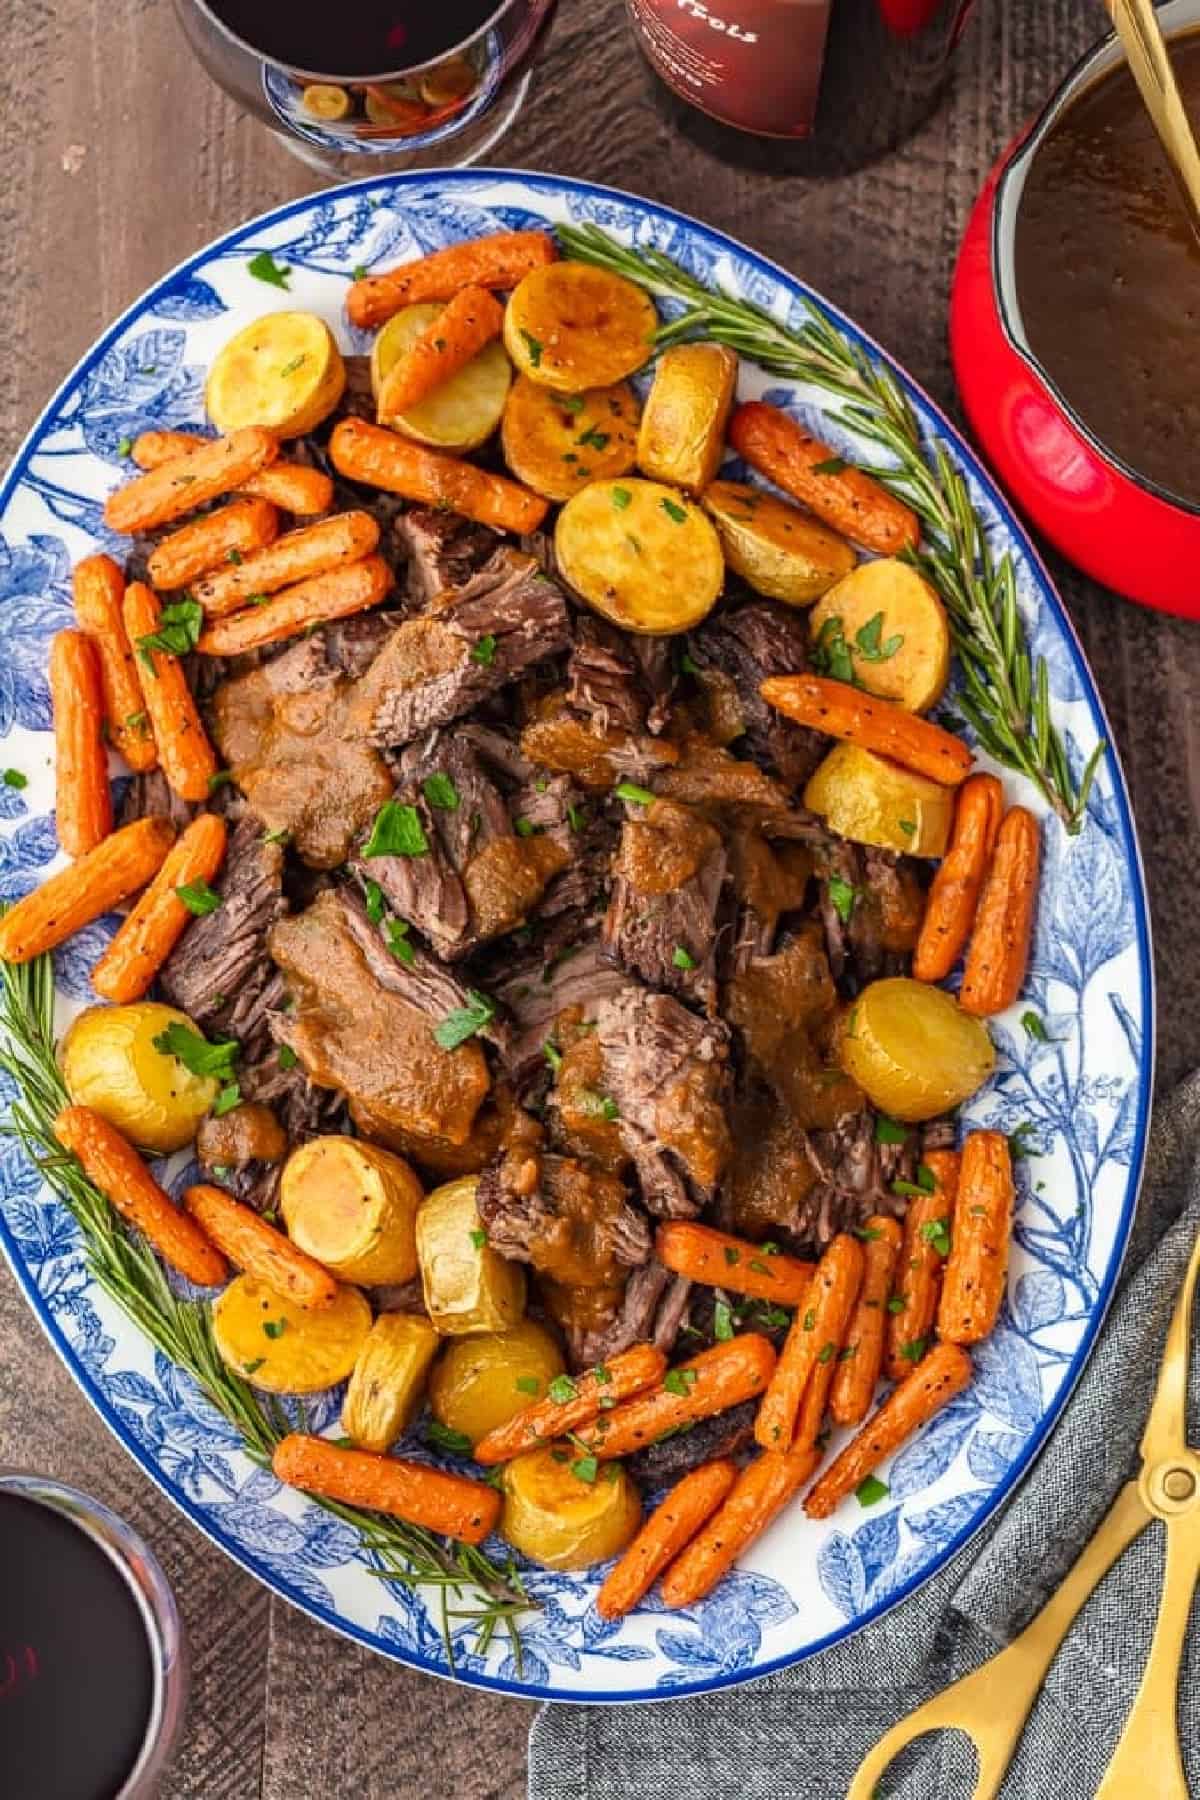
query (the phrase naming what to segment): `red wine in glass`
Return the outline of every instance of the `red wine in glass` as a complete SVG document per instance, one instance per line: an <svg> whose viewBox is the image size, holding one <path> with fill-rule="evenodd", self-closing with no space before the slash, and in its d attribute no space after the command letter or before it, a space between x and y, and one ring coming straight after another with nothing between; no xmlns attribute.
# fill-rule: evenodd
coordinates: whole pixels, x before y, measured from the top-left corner
<svg viewBox="0 0 1200 1800"><path fill-rule="evenodd" d="M492 145L515 116L528 86L530 56L555 0L360 0L341 8L314 0L174 0L184 31L211 75L237 99L261 117L306 160L333 173L363 175L380 168L420 167L473 161Z"/></svg>

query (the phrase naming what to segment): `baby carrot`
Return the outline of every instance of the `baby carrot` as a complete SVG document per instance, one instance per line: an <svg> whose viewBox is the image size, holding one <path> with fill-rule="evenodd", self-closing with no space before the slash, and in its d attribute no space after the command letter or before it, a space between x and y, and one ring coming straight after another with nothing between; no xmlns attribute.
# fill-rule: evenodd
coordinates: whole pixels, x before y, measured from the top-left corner
<svg viewBox="0 0 1200 1800"><path fill-rule="evenodd" d="M374 1452L344 1448L320 1437L291 1433L276 1446L271 1463L276 1477L285 1484L347 1504L397 1516L424 1528L474 1545L483 1541L497 1524L502 1504L500 1492L484 1483Z"/></svg>
<svg viewBox="0 0 1200 1800"><path fill-rule="evenodd" d="M971 773L972 755L964 741L929 721L889 701L863 692L847 683L813 675L799 674L766 678L759 687L762 697L796 722L830 736L856 744L916 772L944 786L957 786Z"/></svg>
<svg viewBox="0 0 1200 1800"><path fill-rule="evenodd" d="M317 515L328 510L333 503L333 481L323 471L278 459L239 483L237 493L262 500L293 516ZM135 440L130 454L135 465L145 470L159 468L169 460L214 441L199 434L148 430Z"/></svg>
<svg viewBox="0 0 1200 1800"><path fill-rule="evenodd" d="M919 525L915 514L872 477L848 464L779 409L761 401L748 401L734 409L728 433L731 446L752 466L802 502L818 518L858 544L887 556L919 543Z"/></svg>
<svg viewBox="0 0 1200 1800"><path fill-rule="evenodd" d="M217 770L217 759L209 742L179 659L173 654L140 641L157 636L161 625L161 609L154 593L142 583L131 583L125 594L123 608L126 633L139 654L138 673L145 708L149 716L163 773L174 792L187 801L202 801L209 796L211 779Z"/></svg>
<svg viewBox="0 0 1200 1800"><path fill-rule="evenodd" d="M518 1454L583 1427L620 1402L651 1387L661 1379L668 1365L665 1355L652 1344L638 1344L612 1358L607 1365L601 1364L575 1377L561 1377L553 1384L555 1396L533 1402L508 1422L491 1430L476 1444L473 1454L477 1462L488 1465L509 1461Z"/></svg>
<svg viewBox="0 0 1200 1800"><path fill-rule="evenodd" d="M294 636L307 627L354 614L382 601L394 584L391 569L381 556L372 556L316 576L285 589L258 606L250 607L215 622L202 633L196 648L203 654L231 656Z"/></svg>
<svg viewBox="0 0 1200 1800"><path fill-rule="evenodd" d="M838 1359L829 1398L829 1415L838 1425L856 1425L866 1416L882 1369L888 1316L886 1310L903 1233L895 1220L882 1214L867 1219L864 1229L864 1279Z"/></svg>
<svg viewBox="0 0 1200 1800"><path fill-rule="evenodd" d="M959 1163L957 1151L926 1151L923 1163L934 1179L933 1190L912 1197L904 1221L904 1236L896 1271L895 1292L888 1304L887 1372L894 1381L903 1380L925 1353L935 1319L944 1266L955 1221Z"/></svg>
<svg viewBox="0 0 1200 1800"><path fill-rule="evenodd" d="M763 1392L775 1365L775 1352L769 1341L757 1333L746 1333L720 1343L666 1373L660 1384L603 1414L576 1435L597 1458L609 1459L628 1455L679 1426L726 1411Z"/></svg>
<svg viewBox="0 0 1200 1800"><path fill-rule="evenodd" d="M127 1003L142 998L194 914L179 896L179 889L212 881L224 859L227 832L223 818L205 812L192 821L170 850L154 878L126 918L91 973L94 991L112 1002Z"/></svg>
<svg viewBox="0 0 1200 1800"><path fill-rule="evenodd" d="M930 886L912 965L914 978L935 983L947 977L965 948L993 851L1003 808L1002 784L992 774L972 774L959 791L949 845Z"/></svg>
<svg viewBox="0 0 1200 1800"><path fill-rule="evenodd" d="M467 285L497 290L513 289L531 269L556 260L557 249L552 236L539 230L498 233L453 245L395 269L362 277L353 284L347 296L347 314L354 325L367 328L379 326L405 306L419 302L447 301Z"/></svg>
<svg viewBox="0 0 1200 1800"><path fill-rule="evenodd" d="M278 530L278 511L264 500L238 499L179 528L156 544L147 561L151 585L162 592L190 586L202 574L224 564L234 567L274 540Z"/></svg>
<svg viewBox="0 0 1200 1800"><path fill-rule="evenodd" d="M111 557L99 553L80 562L73 571L73 595L77 622L94 643L100 660L101 682L109 740L135 772L144 772L156 766L157 753L143 701L132 650L126 636L122 614L125 578Z"/></svg>
<svg viewBox="0 0 1200 1800"><path fill-rule="evenodd" d="M192 585L192 594L210 618L224 616L255 599L359 560L375 550L380 536L379 524L366 512L355 510L338 514L309 526L288 533L257 554L248 555L237 564L217 570Z"/></svg>
<svg viewBox="0 0 1200 1800"><path fill-rule="evenodd" d="M66 630L56 634L51 646L48 670L55 736L56 820L58 840L68 855L78 858L94 848L111 832L113 819L104 736L104 712L100 659L94 643L82 631Z"/></svg>
<svg viewBox="0 0 1200 1800"><path fill-rule="evenodd" d="M908 1438L969 1384L973 1370L969 1355L957 1344L938 1343L892 1392L868 1422L819 1478L805 1499L804 1510L813 1519L827 1519L850 1493Z"/></svg>
<svg viewBox="0 0 1200 1800"><path fill-rule="evenodd" d="M326 1269L249 1207L238 1202L221 1188L203 1184L185 1190L184 1205L206 1236L233 1265L301 1307L319 1308L331 1305L338 1295L338 1283Z"/></svg>
<svg viewBox="0 0 1200 1800"><path fill-rule="evenodd" d="M673 1610L693 1605L707 1595L756 1539L762 1535L817 1467L821 1454L813 1447L789 1452L765 1451L742 1470L722 1506L669 1568L660 1585L662 1601Z"/></svg>
<svg viewBox="0 0 1200 1800"><path fill-rule="evenodd" d="M135 1226L174 1269L199 1286L215 1286L227 1280L228 1268L224 1258L186 1214L179 1210L155 1180L141 1156L120 1132L89 1107L71 1105L60 1112L53 1125L57 1140L78 1159L87 1177L122 1216Z"/></svg>
<svg viewBox="0 0 1200 1800"><path fill-rule="evenodd" d="M804 1300L815 1265L785 1254L771 1254L751 1242L689 1220L661 1224L656 1234L656 1257L666 1268L699 1282L794 1308Z"/></svg>
<svg viewBox="0 0 1200 1800"><path fill-rule="evenodd" d="M166 817L152 816L135 822L109 835L98 846L69 867L59 871L15 904L0 920L0 961L22 964L53 948L134 895L153 878L175 840L175 828Z"/></svg>
<svg viewBox="0 0 1200 1800"><path fill-rule="evenodd" d="M377 408L381 423L395 420L460 371L487 344L500 335L504 317L503 309L490 292L476 285L461 289L389 370L380 385Z"/></svg>
<svg viewBox="0 0 1200 1800"><path fill-rule="evenodd" d="M159 527L234 490L277 457L279 444L272 434L260 427L246 427L226 437L208 441L136 478L110 495L104 507L104 521L112 530L132 534Z"/></svg>
<svg viewBox="0 0 1200 1800"><path fill-rule="evenodd" d="M765 1449L788 1450L793 1446L801 1403L814 1371L828 1366L830 1373L861 1281L864 1261L861 1244L846 1232L834 1237L817 1266L804 1301L797 1310L755 1422L755 1438Z"/></svg>
<svg viewBox="0 0 1200 1800"><path fill-rule="evenodd" d="M379 426L348 417L336 425L329 442L330 455L339 473L349 479L434 506L443 504L481 523L521 535L536 530L546 515L548 501L515 482L457 458L425 448Z"/></svg>
<svg viewBox="0 0 1200 1800"><path fill-rule="evenodd" d="M728 1495L738 1474L734 1463L721 1458L691 1471L671 1489L608 1575L595 1600L596 1611L608 1621L623 1617L638 1604L664 1569L681 1552Z"/></svg>
<svg viewBox="0 0 1200 1800"><path fill-rule="evenodd" d="M976 1343L987 1336L995 1326L1005 1294L1014 1202L1014 1181L1007 1137L995 1131L978 1131L968 1134L962 1149L952 1244L945 1268L937 1318L938 1334L943 1340L963 1344Z"/></svg>
<svg viewBox="0 0 1200 1800"><path fill-rule="evenodd" d="M990 1016L1003 1010L1019 997L1028 964L1036 907L1040 852L1040 833L1037 819L1023 807L1012 807L1000 825L990 866L980 899L966 958L959 1000L964 1010L977 1016Z"/></svg>

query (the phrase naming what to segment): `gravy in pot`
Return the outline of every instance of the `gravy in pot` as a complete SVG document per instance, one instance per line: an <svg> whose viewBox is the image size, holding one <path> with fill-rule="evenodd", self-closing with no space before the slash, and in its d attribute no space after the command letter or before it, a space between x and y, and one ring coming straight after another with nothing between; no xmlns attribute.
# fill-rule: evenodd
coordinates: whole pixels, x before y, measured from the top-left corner
<svg viewBox="0 0 1200 1800"><path fill-rule="evenodd" d="M1122 64L1099 79L1066 109L1036 152L1026 178L1015 229L1016 292L1029 348L1071 407L1105 448L1139 474L1183 499L1200 506L1200 247L1128 67ZM1200 121L1200 31L1173 37L1171 55L1185 105L1194 121Z"/></svg>

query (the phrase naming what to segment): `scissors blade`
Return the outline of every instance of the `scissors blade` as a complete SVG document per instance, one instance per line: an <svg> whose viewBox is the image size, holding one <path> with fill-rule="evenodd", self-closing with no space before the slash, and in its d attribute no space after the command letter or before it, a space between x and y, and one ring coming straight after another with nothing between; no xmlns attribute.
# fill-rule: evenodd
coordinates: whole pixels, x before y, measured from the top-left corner
<svg viewBox="0 0 1200 1800"><path fill-rule="evenodd" d="M1147 1468L1178 1456L1187 1446L1187 1399L1191 1318L1197 1280L1200 1275L1200 1239L1199 1235L1192 1250L1167 1334L1154 1398L1141 1441L1141 1452Z"/></svg>

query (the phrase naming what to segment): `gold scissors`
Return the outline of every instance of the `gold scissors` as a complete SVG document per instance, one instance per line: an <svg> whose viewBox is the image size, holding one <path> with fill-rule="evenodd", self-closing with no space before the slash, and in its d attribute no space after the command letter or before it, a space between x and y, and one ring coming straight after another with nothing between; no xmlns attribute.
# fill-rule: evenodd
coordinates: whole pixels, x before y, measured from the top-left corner
<svg viewBox="0 0 1200 1800"><path fill-rule="evenodd" d="M928 1731L960 1729L974 1741L978 1754L978 1776L971 1800L995 1800L1044 1677L1074 1619L1105 1574L1150 1522L1161 1519L1166 1529L1165 1566L1157 1620L1144 1672L1125 1726L1095 1800L1189 1800L1178 1736L1177 1711L1178 1678L1194 1589L1200 1569L1200 1454L1185 1441L1191 1313L1200 1264L1200 1237L1193 1249L1169 1328L1153 1403L1141 1440L1142 1467L1138 1476L1124 1485L1100 1526L1054 1595L1026 1629L1001 1652L893 1727L863 1762L848 1791L847 1800L871 1800L879 1779L903 1747Z"/></svg>

